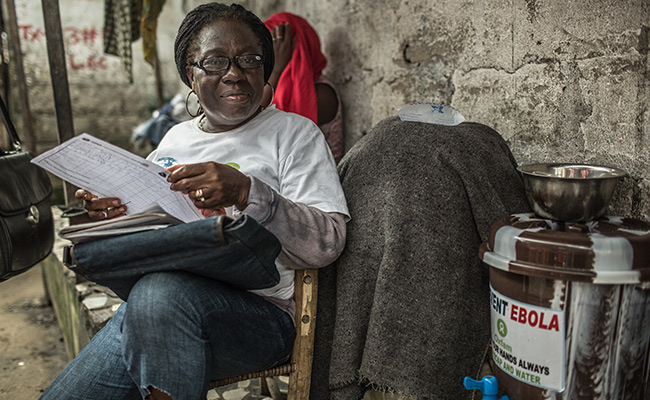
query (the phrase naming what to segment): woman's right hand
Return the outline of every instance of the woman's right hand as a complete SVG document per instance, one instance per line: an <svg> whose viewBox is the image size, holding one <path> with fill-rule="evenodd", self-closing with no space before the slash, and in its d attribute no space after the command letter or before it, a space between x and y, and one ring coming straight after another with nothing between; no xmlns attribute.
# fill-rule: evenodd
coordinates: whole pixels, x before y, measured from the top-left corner
<svg viewBox="0 0 650 400"><path fill-rule="evenodd" d="M91 220L98 221L123 216L127 208L125 204L124 206L119 198L100 198L94 195L90 192L83 189L80 189L75 192L75 198L82 200L83 206L88 212L88 215Z"/></svg>

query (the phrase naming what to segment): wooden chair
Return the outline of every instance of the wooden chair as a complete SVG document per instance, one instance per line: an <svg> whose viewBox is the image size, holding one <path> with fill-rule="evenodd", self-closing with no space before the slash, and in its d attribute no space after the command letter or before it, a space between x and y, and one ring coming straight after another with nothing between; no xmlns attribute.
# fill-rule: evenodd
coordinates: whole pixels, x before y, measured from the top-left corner
<svg viewBox="0 0 650 400"><path fill-rule="evenodd" d="M315 331L317 295L318 282L317 269L302 269L295 271L295 292L294 297L296 305L296 312L295 321L297 334L290 360L286 363L267 370L254 372L244 375L210 382L210 389L249 379L260 378L263 393L268 394L268 388L265 378L285 375L289 376L287 400L305 400L309 399Z"/></svg>

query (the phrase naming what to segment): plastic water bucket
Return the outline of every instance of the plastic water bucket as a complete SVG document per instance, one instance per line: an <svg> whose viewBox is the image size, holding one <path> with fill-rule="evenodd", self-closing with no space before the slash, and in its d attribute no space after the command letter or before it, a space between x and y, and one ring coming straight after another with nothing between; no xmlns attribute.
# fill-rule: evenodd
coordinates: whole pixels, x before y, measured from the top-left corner
<svg viewBox="0 0 650 400"><path fill-rule="evenodd" d="M618 217L606 217L586 223L567 223L543 219L532 214L516 214L497 220L492 226L489 239L481 245L479 256L490 268L490 288L492 359L499 387L511 400L562 399L650 399L650 224L637 220Z"/></svg>

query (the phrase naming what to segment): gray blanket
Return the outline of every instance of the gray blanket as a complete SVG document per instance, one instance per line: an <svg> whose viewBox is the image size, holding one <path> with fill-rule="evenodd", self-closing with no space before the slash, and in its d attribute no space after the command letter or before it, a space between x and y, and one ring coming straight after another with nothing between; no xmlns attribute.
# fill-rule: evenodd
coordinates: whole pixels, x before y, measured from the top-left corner
<svg viewBox="0 0 650 400"><path fill-rule="evenodd" d="M398 393L417 399L456 400L472 397L462 384L465 376L476 378L488 345L490 328L488 270L478 257L479 244L488 238L490 225L500 217L517 212L529 212L530 208L510 150L500 135L489 127L476 123L466 123L453 127L402 121L395 116L381 122L349 151L339 165L339 172L352 217L348 225L348 237L345 250L337 261L320 272L314 363L310 400L360 400L367 387Z"/></svg>

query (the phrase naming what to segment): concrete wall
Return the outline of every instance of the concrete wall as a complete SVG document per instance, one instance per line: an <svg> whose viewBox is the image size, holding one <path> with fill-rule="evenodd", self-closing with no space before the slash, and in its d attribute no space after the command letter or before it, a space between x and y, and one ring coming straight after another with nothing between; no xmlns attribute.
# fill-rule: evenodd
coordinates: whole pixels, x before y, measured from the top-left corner
<svg viewBox="0 0 650 400"><path fill-rule="evenodd" d="M380 120L396 114L396 108L410 101L427 101L452 105L469 120L484 123L499 131L507 141L520 164L546 161L595 163L621 167L631 174L620 183L609 212L650 220L650 149L648 40L650 29L650 2L646 0L496 0L492 1L422 0L279 0L273 1L252 0L241 2L263 18L280 9L306 16L320 34L329 63L325 72L340 89L345 111L346 145L348 149ZM128 85L117 59L102 54L101 41L67 39L66 50L75 55L75 65L87 65L78 69L68 67L77 132L85 131L127 146L132 127L148 118L156 103L152 69L141 60L141 41L133 44L135 85ZM56 134L52 105L43 39L23 41L36 126L47 140ZM158 31L165 89L169 96L184 88L176 76L172 58L173 38L183 13L202 1L167 0ZM101 29L103 18L103 0L60 0L63 25L77 29ZM19 23L39 26L40 1L17 0Z"/></svg>
<svg viewBox="0 0 650 400"><path fill-rule="evenodd" d="M455 0L341 0L319 1L288 0L275 2L255 1L255 9L263 18L280 8L306 17L320 34L329 63L326 72L336 83L343 97L348 148L382 119L396 114L396 108L410 101L428 101L452 105L468 119L494 127L506 139L520 164L535 162L580 162L610 165L625 169L631 175L622 181L610 207L610 213L650 220L650 151L648 35L650 28L650 2L646 0L492 0L459 1Z"/></svg>

